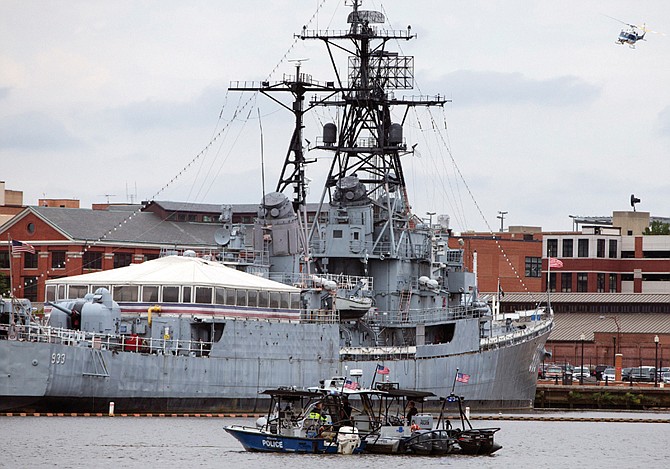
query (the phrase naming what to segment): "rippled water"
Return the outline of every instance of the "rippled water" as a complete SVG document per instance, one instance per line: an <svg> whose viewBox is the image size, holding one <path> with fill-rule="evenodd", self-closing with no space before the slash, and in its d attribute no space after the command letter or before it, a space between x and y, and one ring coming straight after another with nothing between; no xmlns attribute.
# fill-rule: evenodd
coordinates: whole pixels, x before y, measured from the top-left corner
<svg viewBox="0 0 670 469"><path fill-rule="evenodd" d="M474 427L502 427L495 437L504 448L492 456L477 457L452 455L439 457L360 455L347 456L327 455L264 454L244 452L238 443L222 429L225 424L253 424L253 419L154 417L0 417L0 437L2 452L0 467L19 468L54 467L79 468L246 468L324 468L375 468L393 465L393 468L417 468L442 466L464 468L556 468L662 467L667 464L667 445L670 441L670 424L662 423L527 421L495 421L473 420ZM629 414L598 412L562 413L571 417L613 417L670 419L670 414Z"/></svg>

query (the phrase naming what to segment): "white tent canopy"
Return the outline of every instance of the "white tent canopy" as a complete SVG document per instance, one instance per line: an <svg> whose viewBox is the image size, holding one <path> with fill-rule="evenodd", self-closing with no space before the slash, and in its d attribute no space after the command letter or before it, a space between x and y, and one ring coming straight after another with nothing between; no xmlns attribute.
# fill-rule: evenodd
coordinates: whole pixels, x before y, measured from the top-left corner
<svg viewBox="0 0 670 469"><path fill-rule="evenodd" d="M252 289L259 290L299 293L300 289L230 268L222 264L193 257L173 256L168 256L138 264L132 264L125 267L104 271L50 280L46 281L47 286L52 285L100 285L104 286L113 285L190 285Z"/></svg>

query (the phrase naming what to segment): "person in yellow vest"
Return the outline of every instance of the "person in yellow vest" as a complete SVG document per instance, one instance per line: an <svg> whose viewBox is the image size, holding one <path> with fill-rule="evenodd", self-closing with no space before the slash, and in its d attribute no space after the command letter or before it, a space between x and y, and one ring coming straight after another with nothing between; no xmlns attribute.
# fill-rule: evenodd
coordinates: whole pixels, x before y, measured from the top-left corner
<svg viewBox="0 0 670 469"><path fill-rule="evenodd" d="M318 402L310 412L307 418L314 420L315 423L318 429L317 434L319 437L331 440L337 435L333 430L332 425L328 425L328 418L324 411L322 402Z"/></svg>
<svg viewBox="0 0 670 469"><path fill-rule="evenodd" d="M323 409L323 402L318 402L312 409L309 414L308 418L312 419L322 425L326 424L328 420L326 415Z"/></svg>

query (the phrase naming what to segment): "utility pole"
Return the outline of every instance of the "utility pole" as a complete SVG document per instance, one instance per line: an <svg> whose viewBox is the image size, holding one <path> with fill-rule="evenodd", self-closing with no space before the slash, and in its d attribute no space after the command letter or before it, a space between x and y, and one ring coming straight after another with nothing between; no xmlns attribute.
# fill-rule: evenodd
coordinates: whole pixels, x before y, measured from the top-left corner
<svg viewBox="0 0 670 469"><path fill-rule="evenodd" d="M503 232L504 230L504 221L505 215L509 212L505 211L498 211L499 216L498 214L497 218L500 219L500 232Z"/></svg>

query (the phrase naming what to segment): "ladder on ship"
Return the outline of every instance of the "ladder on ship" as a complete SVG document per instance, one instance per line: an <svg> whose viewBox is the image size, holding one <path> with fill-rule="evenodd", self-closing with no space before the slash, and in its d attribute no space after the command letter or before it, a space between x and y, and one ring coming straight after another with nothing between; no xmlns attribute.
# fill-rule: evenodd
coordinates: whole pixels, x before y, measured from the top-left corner
<svg viewBox="0 0 670 469"><path fill-rule="evenodd" d="M84 376L105 377L109 377L110 375L101 350L94 349L90 349L91 355L90 360L86 361L85 368L88 364L88 370L85 369L82 373Z"/></svg>
<svg viewBox="0 0 670 469"><path fill-rule="evenodd" d="M401 315L401 321L404 322L408 321L409 317L409 312L411 303L412 291L411 289L407 290L402 290L400 293L399 308Z"/></svg>

